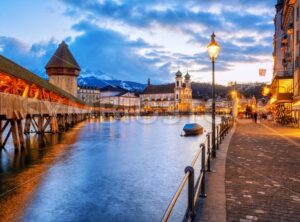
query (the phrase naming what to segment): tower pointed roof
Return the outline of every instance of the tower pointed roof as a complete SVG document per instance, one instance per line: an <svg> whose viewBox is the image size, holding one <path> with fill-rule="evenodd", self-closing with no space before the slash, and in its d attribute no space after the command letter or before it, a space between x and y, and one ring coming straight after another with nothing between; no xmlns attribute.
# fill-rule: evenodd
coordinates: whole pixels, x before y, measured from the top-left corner
<svg viewBox="0 0 300 222"><path fill-rule="evenodd" d="M187 72L185 75L185 79L190 79L190 77L191 77L189 73Z"/></svg>
<svg viewBox="0 0 300 222"><path fill-rule="evenodd" d="M45 68L47 69L54 68L67 68L71 69L80 70L80 67L70 51L67 44L63 41L59 45L59 46L47 64Z"/></svg>
<svg viewBox="0 0 300 222"><path fill-rule="evenodd" d="M177 76L175 77L182 77L182 74L180 70L178 70L175 75Z"/></svg>

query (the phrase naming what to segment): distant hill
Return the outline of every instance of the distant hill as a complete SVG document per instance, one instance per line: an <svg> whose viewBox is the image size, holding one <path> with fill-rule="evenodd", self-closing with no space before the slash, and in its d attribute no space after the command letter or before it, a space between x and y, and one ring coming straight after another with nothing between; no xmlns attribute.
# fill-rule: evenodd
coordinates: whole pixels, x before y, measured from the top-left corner
<svg viewBox="0 0 300 222"><path fill-rule="evenodd" d="M250 98L254 96L259 99L260 98L262 98L262 93L261 95L263 85L265 84L261 83L250 83L248 84L237 84L235 88L239 91L239 93L243 95L247 98ZM193 98L208 99L212 97L211 95L212 93L212 88L210 83L199 83L193 82L192 84ZM230 92L232 91L233 87L220 85L216 85L215 89L216 95L216 97L226 98L226 97L230 96Z"/></svg>

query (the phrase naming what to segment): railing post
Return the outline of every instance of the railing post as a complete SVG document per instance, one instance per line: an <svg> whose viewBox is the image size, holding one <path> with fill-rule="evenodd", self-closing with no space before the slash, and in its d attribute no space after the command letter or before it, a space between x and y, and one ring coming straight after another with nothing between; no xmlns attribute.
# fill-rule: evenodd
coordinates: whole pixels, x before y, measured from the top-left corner
<svg viewBox="0 0 300 222"><path fill-rule="evenodd" d="M217 130L217 134L216 141L217 139L216 148L219 149L219 125L217 125L217 129L216 132Z"/></svg>
<svg viewBox="0 0 300 222"><path fill-rule="evenodd" d="M186 215L185 214L186 219L193 218L195 214L194 207L194 168L190 166L187 166L185 169L185 173L189 172L188 189L188 206L187 210Z"/></svg>
<svg viewBox="0 0 300 222"><path fill-rule="evenodd" d="M207 133L207 151L208 157L207 168L207 172L211 172L211 150L210 139L210 135L211 134Z"/></svg>
<svg viewBox="0 0 300 222"><path fill-rule="evenodd" d="M200 188L201 190L200 197L205 198L206 198L205 188L206 180L206 172L205 167L206 163L205 165L206 154L205 145L203 144L201 144L202 150L202 152L201 157L202 155L201 164L201 174L199 175L203 174L202 180L201 183L201 188Z"/></svg>
<svg viewBox="0 0 300 222"><path fill-rule="evenodd" d="M224 138L225 134L225 125L223 121L221 124L221 131L220 135L221 133L220 138L220 144Z"/></svg>

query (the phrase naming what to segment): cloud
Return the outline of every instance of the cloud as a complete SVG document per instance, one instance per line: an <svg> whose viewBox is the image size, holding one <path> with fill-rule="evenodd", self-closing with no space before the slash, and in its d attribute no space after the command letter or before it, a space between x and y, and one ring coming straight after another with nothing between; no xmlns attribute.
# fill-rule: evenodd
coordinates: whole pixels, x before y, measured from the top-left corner
<svg viewBox="0 0 300 222"><path fill-rule="evenodd" d="M33 71L38 71L40 76L46 77L44 74L43 68L46 64L52 54L55 50L57 46L56 42L52 39L47 42L41 42L30 45L18 39L4 36L0 36L1 53L8 58L21 65Z"/></svg>
<svg viewBox="0 0 300 222"><path fill-rule="evenodd" d="M60 0L65 9L64 16L75 19L70 30L72 34L66 35L64 39L68 43L70 48L81 67L93 70L100 70L118 79L131 80L145 82L149 76L154 82L164 82L171 81L179 65L183 70L188 68L196 75L207 74L211 69L211 62L206 51L206 47L210 40L210 34L215 30L218 42L221 46L221 52L218 59L218 70L226 72L235 70L235 64L270 62L272 51L274 0L228 0L224 1L218 0L203 1L195 0L167 0L163 1L155 0L119 0L115 1L107 0ZM29 45L19 39L2 36L0 40L0 52L23 65L32 69L37 67L42 68L54 52L58 44L62 39L51 39L47 42L39 42Z"/></svg>
<svg viewBox="0 0 300 222"><path fill-rule="evenodd" d="M257 56L269 54L271 57L272 48L271 43L273 28L272 20L274 8L274 0L262 0L227 0L226 3L217 0L207 1L186 0L184 4L178 0L155 1L151 0L139 1L135 0L129 1L80 1L62 0L70 9L79 10L95 20L100 19L112 20L120 22L127 26L134 28L153 30L157 25L181 32L190 37L190 40L186 43L204 48L209 41L209 37L208 33L214 30L220 33L218 40L222 47L222 52L219 59L223 63L222 70L225 71L233 68L231 64L235 62L260 62ZM209 60L206 53L198 54L196 58L194 54L178 55L170 53L168 55L155 52L152 57L157 63L160 56L166 58L173 59L173 63L185 65L196 62L208 64ZM195 30L195 26L202 27Z"/></svg>
<svg viewBox="0 0 300 222"><path fill-rule="evenodd" d="M140 38L136 40L129 40L128 37L117 32L99 27L86 21L83 21L73 26L74 29L83 33L76 37L70 44L71 49L77 59L83 67L92 67L95 69L100 69L104 72L116 76L121 79L133 80L145 82L147 76L152 77L158 81L166 78L165 74L156 68L156 64L162 62L158 56L150 58L145 57L138 51L144 49L152 50L159 49L159 46L149 44Z"/></svg>

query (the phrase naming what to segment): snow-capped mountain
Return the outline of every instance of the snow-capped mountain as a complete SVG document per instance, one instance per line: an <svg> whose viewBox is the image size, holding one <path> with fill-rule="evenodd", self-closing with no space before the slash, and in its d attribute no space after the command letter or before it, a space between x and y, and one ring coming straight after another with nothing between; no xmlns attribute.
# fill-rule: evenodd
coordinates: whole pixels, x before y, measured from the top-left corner
<svg viewBox="0 0 300 222"><path fill-rule="evenodd" d="M100 70L94 70L86 69L82 69L80 72L80 77L88 78L89 77L94 77L98 79L105 80L114 80L114 78L106 74Z"/></svg>
<svg viewBox="0 0 300 222"><path fill-rule="evenodd" d="M129 91L141 92L145 89L146 85L144 84L139 83L130 81L126 81L118 80L109 75L108 75L100 70L95 70L97 71L86 69L82 69L78 78L78 84L81 85L85 85L99 87L101 88L106 86L109 85L117 86L125 89Z"/></svg>
<svg viewBox="0 0 300 222"><path fill-rule="evenodd" d="M102 88L108 85L117 86L118 86L127 90L130 91L140 92L144 90L146 86L146 84L143 84L135 82L129 81L125 81L113 79L111 80L103 79L93 76L87 77L83 76L79 76L78 80L78 84L81 85L85 85L98 87Z"/></svg>
<svg viewBox="0 0 300 222"><path fill-rule="evenodd" d="M143 84L131 81L125 81L116 79L109 75L108 75L100 70L99 70L82 69L78 78L78 85L84 85L97 87L102 88L108 85L117 86L125 89L129 91L140 92L144 90L147 84ZM34 69L36 70L30 70L34 73L45 79L48 79L48 77L44 70Z"/></svg>

